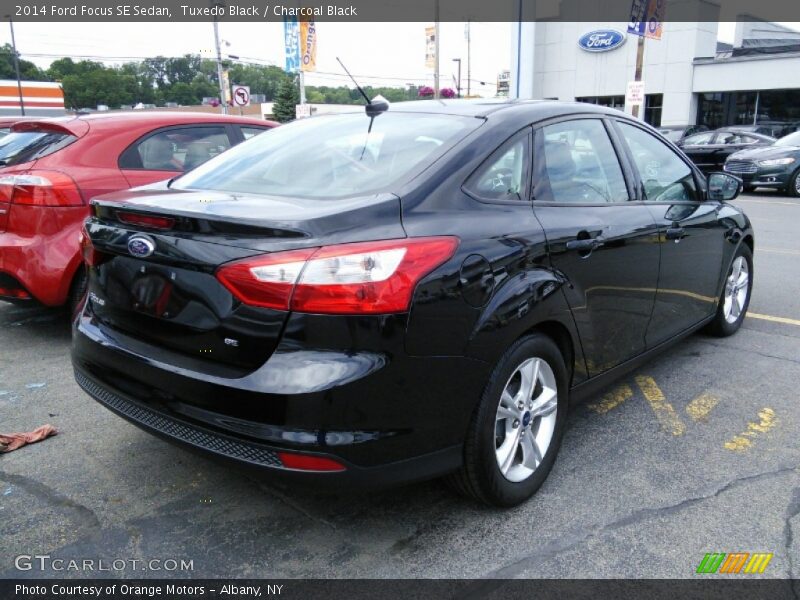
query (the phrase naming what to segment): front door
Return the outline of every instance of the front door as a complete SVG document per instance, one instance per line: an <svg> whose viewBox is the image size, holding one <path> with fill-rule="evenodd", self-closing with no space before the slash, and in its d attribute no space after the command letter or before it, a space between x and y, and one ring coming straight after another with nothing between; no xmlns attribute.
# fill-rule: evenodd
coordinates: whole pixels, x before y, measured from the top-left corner
<svg viewBox="0 0 800 600"><path fill-rule="evenodd" d="M704 202L691 168L680 156L649 131L625 121L617 120L618 132L630 151L631 161L636 167L640 200L646 203L659 227L661 256L658 290L653 316L647 334L647 345L653 346L691 327L713 314L716 309L727 227L720 222L719 211L722 205L714 200Z"/></svg>
<svg viewBox="0 0 800 600"><path fill-rule="evenodd" d="M626 158L622 153L611 125L605 118L587 117L556 121L537 128L535 134L534 165L534 211L544 229L552 266L569 282L562 288L574 316L584 352L589 377L595 376L645 351L645 336L655 300L659 262L658 228L649 208L643 203L632 202L634 191L630 175L627 180L623 172L631 172Z"/></svg>

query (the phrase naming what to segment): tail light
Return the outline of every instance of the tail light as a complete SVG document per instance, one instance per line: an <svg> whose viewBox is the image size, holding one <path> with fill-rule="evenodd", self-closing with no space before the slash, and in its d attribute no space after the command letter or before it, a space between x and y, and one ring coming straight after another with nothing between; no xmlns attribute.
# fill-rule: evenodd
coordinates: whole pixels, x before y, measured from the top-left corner
<svg viewBox="0 0 800 600"><path fill-rule="evenodd" d="M57 171L33 170L25 172L0 175L0 204L8 202L13 204L54 207L63 207L80 206L84 204L79 188L73 179L67 175Z"/></svg>
<svg viewBox="0 0 800 600"><path fill-rule="evenodd" d="M9 215L10 207L10 203L6 202L0 197L0 233L5 232L7 225Z"/></svg>
<svg viewBox="0 0 800 600"><path fill-rule="evenodd" d="M96 250L86 229L85 226L81 229L80 239L79 243L83 260L88 266L93 267L98 266L108 259L108 255L97 250Z"/></svg>
<svg viewBox="0 0 800 600"><path fill-rule="evenodd" d="M409 308L414 289L421 279L453 256L459 242L456 237L429 237L336 245L319 248L276 253L250 258L221 267L216 274L218 278L235 297L247 304L264 307L310 313L333 314L378 314L406 312Z"/></svg>
<svg viewBox="0 0 800 600"><path fill-rule="evenodd" d="M346 470L345 466L335 460L325 457L284 452L278 452L278 457L282 464L285 468L309 471L326 471L330 472Z"/></svg>

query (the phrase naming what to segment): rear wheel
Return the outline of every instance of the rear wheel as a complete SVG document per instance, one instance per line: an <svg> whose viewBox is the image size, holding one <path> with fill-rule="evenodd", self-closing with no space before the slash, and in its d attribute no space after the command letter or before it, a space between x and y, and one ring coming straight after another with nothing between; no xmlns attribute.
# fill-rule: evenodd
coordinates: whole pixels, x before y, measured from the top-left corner
<svg viewBox="0 0 800 600"><path fill-rule="evenodd" d="M524 502L542 485L552 467L561 442L567 413L568 381L567 369L559 349L551 339L541 334L534 334L517 341L498 362L472 419L464 446L464 465L450 477L451 484L461 492L490 505L508 507Z"/></svg>
<svg viewBox="0 0 800 600"><path fill-rule="evenodd" d="M746 244L741 244L735 255L727 274L724 286L715 317L708 327L709 332L720 337L729 336L736 332L740 327L745 317L749 304L753 280L753 273L752 252Z"/></svg>

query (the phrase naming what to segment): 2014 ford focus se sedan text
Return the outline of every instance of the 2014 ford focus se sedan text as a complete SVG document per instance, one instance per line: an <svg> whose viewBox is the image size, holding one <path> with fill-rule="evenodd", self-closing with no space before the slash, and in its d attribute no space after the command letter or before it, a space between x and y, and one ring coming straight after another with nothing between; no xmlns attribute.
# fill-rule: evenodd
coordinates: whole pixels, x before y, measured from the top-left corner
<svg viewBox="0 0 800 600"><path fill-rule="evenodd" d="M753 279L753 231L745 214L727 202L741 191L741 180L725 173L703 176L683 154L649 127L616 111L587 105L550 102L429 102L367 107L367 112L301 119L244 143L171 182L96 199L84 232L83 253L89 268L88 295L74 323L73 360L78 383L97 401L146 430L189 447L272 472L339 485L380 485L448 475L456 487L486 503L509 507L526 499L542 484L552 466L563 435L569 399L587 396L657 351L703 326L719 336L735 333L745 316Z"/></svg>

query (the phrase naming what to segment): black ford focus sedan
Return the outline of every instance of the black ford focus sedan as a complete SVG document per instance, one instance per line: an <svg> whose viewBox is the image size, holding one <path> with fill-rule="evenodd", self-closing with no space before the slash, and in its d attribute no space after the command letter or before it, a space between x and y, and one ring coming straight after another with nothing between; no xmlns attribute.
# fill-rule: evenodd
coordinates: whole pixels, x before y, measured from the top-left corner
<svg viewBox="0 0 800 600"><path fill-rule="evenodd" d="M723 173L703 176L683 154L649 127L616 111L581 103L429 101L298 121L258 136L169 183L98 198L84 231L83 250L90 274L87 297L74 322L73 362L78 383L96 401L149 432L190 448L276 474L338 486L385 485L446 475L456 488L486 503L507 507L526 500L542 484L554 462L564 430L569 401L591 395L624 372L702 326L718 336L734 334L745 317L753 279L753 231L745 214L727 202L741 192L741 179Z"/></svg>

